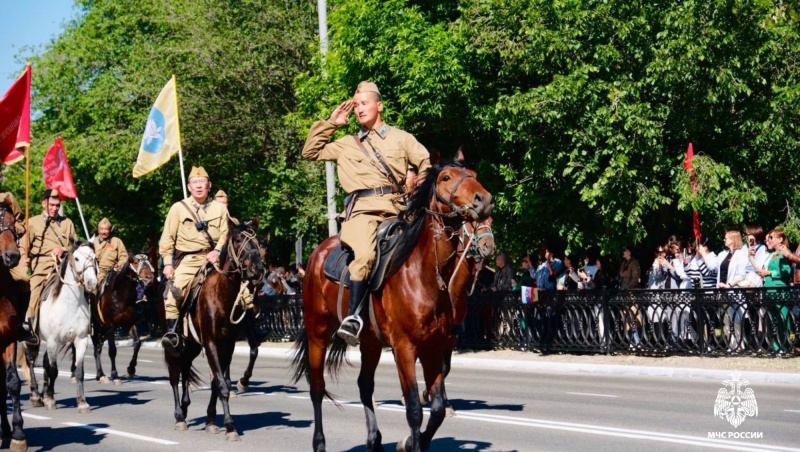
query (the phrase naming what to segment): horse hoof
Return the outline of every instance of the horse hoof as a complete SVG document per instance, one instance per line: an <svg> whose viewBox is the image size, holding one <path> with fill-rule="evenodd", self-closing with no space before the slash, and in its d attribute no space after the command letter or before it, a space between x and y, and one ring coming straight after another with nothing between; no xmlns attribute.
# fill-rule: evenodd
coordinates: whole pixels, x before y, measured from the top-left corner
<svg viewBox="0 0 800 452"><path fill-rule="evenodd" d="M131 373L129 372L125 374L126 378L130 379L135 378L135 373Z"/></svg>
<svg viewBox="0 0 800 452"><path fill-rule="evenodd" d="M407 436L397 443L396 450L398 452L405 452L406 450L406 446L409 440L410 440L410 436Z"/></svg>
<svg viewBox="0 0 800 452"><path fill-rule="evenodd" d="M91 412L91 408L89 404L87 403L82 403L78 405L78 413L82 414L86 414Z"/></svg>
<svg viewBox="0 0 800 452"><path fill-rule="evenodd" d="M111 382L107 376L101 376L98 381L102 384L110 384Z"/></svg>
<svg viewBox="0 0 800 452"><path fill-rule="evenodd" d="M30 401L32 407L40 407L44 406L43 402L42 402L41 398L31 398Z"/></svg>
<svg viewBox="0 0 800 452"><path fill-rule="evenodd" d="M70 383L73 384L77 384L78 382L76 377L75 376L71 376L70 379Z"/></svg>
<svg viewBox="0 0 800 452"><path fill-rule="evenodd" d="M456 412L452 406L446 406L445 411L446 417L455 417L456 413Z"/></svg>
<svg viewBox="0 0 800 452"><path fill-rule="evenodd" d="M233 431L234 432L230 432L226 433L226 441L240 441L240 438L237 432Z"/></svg>
<svg viewBox="0 0 800 452"><path fill-rule="evenodd" d="M239 391L240 392L245 392L249 389L249 385L244 383L243 382L241 379L237 382L237 388Z"/></svg>
<svg viewBox="0 0 800 452"><path fill-rule="evenodd" d="M215 425L211 424L210 424L206 426L206 433L211 434L218 434L220 431L219 427Z"/></svg>
<svg viewBox="0 0 800 452"><path fill-rule="evenodd" d="M236 398L237 396L236 392L232 391L230 391L229 394L229 399Z"/></svg>
<svg viewBox="0 0 800 452"><path fill-rule="evenodd" d="M121 379L114 379L113 382L114 385L118 386L122 385L122 383Z"/></svg>
<svg viewBox="0 0 800 452"><path fill-rule="evenodd" d="M56 404L54 400L55 399L44 399L43 403L46 410L56 410L57 408Z"/></svg>
<svg viewBox="0 0 800 452"><path fill-rule="evenodd" d="M28 450L27 441L25 440L18 440L12 439L10 445L10 450L14 452L23 452Z"/></svg>
<svg viewBox="0 0 800 452"><path fill-rule="evenodd" d="M188 426L186 422L184 421L180 421L182 422L176 422L175 427L174 425L174 430L179 431L184 431L188 430Z"/></svg>

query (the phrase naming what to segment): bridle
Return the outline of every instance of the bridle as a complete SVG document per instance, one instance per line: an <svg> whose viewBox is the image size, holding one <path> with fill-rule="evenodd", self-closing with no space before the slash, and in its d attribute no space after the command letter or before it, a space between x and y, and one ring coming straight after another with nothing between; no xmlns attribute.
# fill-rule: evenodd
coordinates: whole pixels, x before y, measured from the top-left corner
<svg viewBox="0 0 800 452"><path fill-rule="evenodd" d="M453 202L453 198L460 185L467 179L475 177L464 168L460 168L461 174L454 186L450 191L448 195L449 199L445 199L439 192L435 185L434 185L433 189L437 202L437 211L426 209L426 212L432 215L449 218L454 218L459 216L466 217L469 210L474 208L467 206L458 206ZM451 211L447 213L442 212L441 208L439 207L440 203L446 205Z"/></svg>
<svg viewBox="0 0 800 452"><path fill-rule="evenodd" d="M461 229L461 233L459 237L460 246L465 252L466 257L480 260L489 256L484 256L481 252L479 246L480 240L486 237L494 238L493 232L490 224L485 221L478 223L478 227L473 227L473 231L471 233L467 228L468 221L463 221ZM487 232L480 233L478 232L484 228ZM465 244L465 238L467 241Z"/></svg>
<svg viewBox="0 0 800 452"><path fill-rule="evenodd" d="M129 269L135 274L135 280L143 283L147 285L152 281L153 277L145 278L144 279L140 277L141 271L145 269L149 269L155 276L155 270L150 262L149 257L144 254L138 254L134 256L134 260L138 261L138 265L133 265L133 262L129 265Z"/></svg>
<svg viewBox="0 0 800 452"><path fill-rule="evenodd" d="M19 238L16 231L16 220L12 211L4 204L0 204L0 234L1 234L9 230L14 238L17 243ZM10 214L11 220L8 219L6 214Z"/></svg>
<svg viewBox="0 0 800 452"><path fill-rule="evenodd" d="M56 265L53 270L57 272L59 278L62 284L81 287L85 285L84 280L84 273L90 268L94 269L97 274L97 261L96 256L91 255L86 257L86 261L79 272L76 266L73 257L77 251L83 247L87 247L91 249L91 245L87 244L88 245L82 245L76 249L69 252L65 258L68 260L67 264L72 270L75 276L76 282L75 284L67 281L63 278L58 270L59 265ZM54 260L59 264L58 259L53 255Z"/></svg>
<svg viewBox="0 0 800 452"><path fill-rule="evenodd" d="M239 273L243 280L246 279L244 274L245 270L242 264L242 259L246 253L246 249L251 242L255 242L255 249L258 250L258 241L255 233L250 231L248 228L240 232L244 238L239 247L235 249L229 237L228 245L226 245L228 253L233 263L233 270L227 271L219 267L218 263L214 263L214 267L220 274L228 274ZM262 274L256 279L261 279Z"/></svg>

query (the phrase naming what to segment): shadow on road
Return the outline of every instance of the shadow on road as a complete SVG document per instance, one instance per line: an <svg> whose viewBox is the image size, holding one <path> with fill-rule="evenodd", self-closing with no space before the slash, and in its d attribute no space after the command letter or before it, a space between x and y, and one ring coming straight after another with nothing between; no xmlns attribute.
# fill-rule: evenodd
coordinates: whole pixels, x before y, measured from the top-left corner
<svg viewBox="0 0 800 452"><path fill-rule="evenodd" d="M524 405L518 404L489 404L485 401L481 400L455 399L449 399L451 406L457 411L485 410L513 411L518 412L524 410Z"/></svg>
<svg viewBox="0 0 800 452"><path fill-rule="evenodd" d="M290 420L291 413L279 412L263 412L265 413L241 414L232 414L234 422L237 432L243 436L246 436L248 431L257 430L263 428L277 429L284 428L308 428L314 423L310 420ZM188 423L190 427L197 427L204 428L206 424L206 416L190 419ZM224 432L222 410L220 408L216 418L216 423Z"/></svg>
<svg viewBox="0 0 800 452"><path fill-rule="evenodd" d="M114 408L120 405L145 405L153 399L141 399L137 398L140 394L152 392L148 390L128 391L119 391L104 389L87 392L87 400L93 407L104 408Z"/></svg>
<svg viewBox="0 0 800 452"><path fill-rule="evenodd" d="M495 451L502 452L492 448L492 444L487 442L464 440L457 440L448 436L447 438L434 438L428 450L434 450L438 452L462 452L466 450L473 451ZM364 446L360 445L344 451L347 452L359 452L364 450ZM396 450L396 443L384 444L384 450ZM504 452L518 452L515 450L511 451L501 451Z"/></svg>
<svg viewBox="0 0 800 452"><path fill-rule="evenodd" d="M70 449L69 445L76 445L75 450L88 446L100 444L107 435L96 431L93 429L108 428L109 424L92 424L87 427L81 427L67 426L55 428L45 427L29 428L25 428L25 432L28 442L28 448L37 448L41 452L51 451L58 447L61 450Z"/></svg>

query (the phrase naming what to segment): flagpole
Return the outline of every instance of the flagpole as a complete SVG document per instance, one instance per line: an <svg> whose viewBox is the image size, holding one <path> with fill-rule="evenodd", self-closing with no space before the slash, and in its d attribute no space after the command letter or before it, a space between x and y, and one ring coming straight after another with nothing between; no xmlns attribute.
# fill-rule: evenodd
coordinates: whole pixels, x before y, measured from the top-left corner
<svg viewBox="0 0 800 452"><path fill-rule="evenodd" d="M176 126L178 138L178 149L179 159L181 174L181 185L183 190L183 194L184 198L188 197L186 186L187 181L184 168L182 153L182 145L180 133L179 108L178 107L177 82L175 74L172 74L172 80L174 81L175 91L175 102L176 122Z"/></svg>
<svg viewBox="0 0 800 452"><path fill-rule="evenodd" d="M29 229L29 225L30 185L30 145L25 147L26 168L26 172L25 183L26 187L25 196L25 233L27 237ZM27 245L30 247L30 244Z"/></svg>
<svg viewBox="0 0 800 452"><path fill-rule="evenodd" d="M187 198L188 196L186 189L186 183L183 182L186 181L186 180L183 161L182 152L181 148L178 149L180 167L181 175L181 185L183 189L183 194L184 198Z"/></svg>
<svg viewBox="0 0 800 452"><path fill-rule="evenodd" d="M80 203L78 197L75 198L76 203L82 223L87 240L89 240L88 228L87 227Z"/></svg>

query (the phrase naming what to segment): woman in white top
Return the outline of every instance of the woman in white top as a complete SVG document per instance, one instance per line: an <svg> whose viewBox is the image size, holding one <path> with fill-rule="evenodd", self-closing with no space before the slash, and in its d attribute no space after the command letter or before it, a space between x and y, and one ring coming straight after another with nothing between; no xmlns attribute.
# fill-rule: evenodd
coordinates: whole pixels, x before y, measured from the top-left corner
<svg viewBox="0 0 800 452"><path fill-rule="evenodd" d="M749 253L747 247L743 247L741 232L734 230L728 230L724 237L724 244L727 249L719 254L716 259L711 259L707 253L703 255L708 269L717 270L718 288L732 288L739 287L739 284L745 280L749 264ZM745 303L732 296L726 298L732 301L728 304L727 314L723 320L725 326L729 333L729 351L733 352L742 348L741 337L741 322L746 309Z"/></svg>

